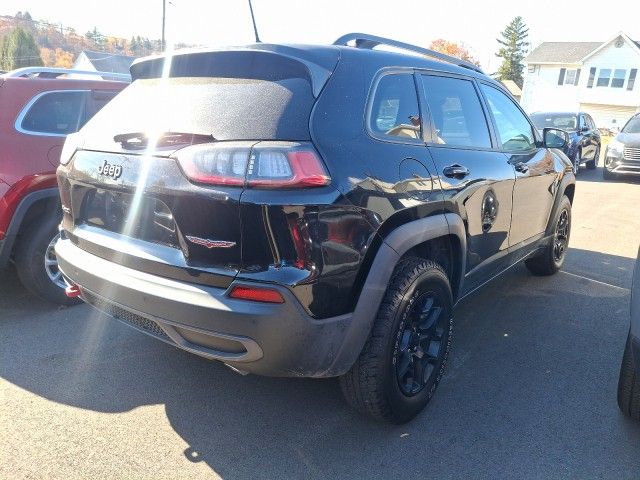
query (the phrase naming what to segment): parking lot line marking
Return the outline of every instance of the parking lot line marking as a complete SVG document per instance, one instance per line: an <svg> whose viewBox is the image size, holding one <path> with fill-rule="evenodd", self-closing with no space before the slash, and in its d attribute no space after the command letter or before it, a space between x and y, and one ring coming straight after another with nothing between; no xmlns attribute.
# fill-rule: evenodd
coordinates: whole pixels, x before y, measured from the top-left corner
<svg viewBox="0 0 640 480"><path fill-rule="evenodd" d="M604 282L587 277L573 273L561 270L560 272L568 275L583 279L609 287L629 292L631 290L628 288L622 287Z"/></svg>

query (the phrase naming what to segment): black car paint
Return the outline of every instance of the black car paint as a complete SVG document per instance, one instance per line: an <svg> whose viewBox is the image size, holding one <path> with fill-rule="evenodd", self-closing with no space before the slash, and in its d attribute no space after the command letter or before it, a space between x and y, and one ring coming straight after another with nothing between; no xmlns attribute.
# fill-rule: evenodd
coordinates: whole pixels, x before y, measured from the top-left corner
<svg viewBox="0 0 640 480"><path fill-rule="evenodd" d="M337 59L317 98L308 123L313 144L326 164L332 181L329 186L303 190L270 190L194 185L183 176L169 152L157 151L143 156L114 146L114 153L86 150L78 153L72 164L58 168L63 204L72 204L62 223L68 238L82 249L125 266L160 276L226 289L234 282L262 282L289 289L311 319L331 319L356 311L366 299L360 294L384 245L398 228L431 218L458 218L460 230L448 220L449 232L428 245L429 252L449 273L456 301L543 245L553 209L562 195L573 189L574 178L567 163L538 139L537 147L528 152L504 152L498 145L495 125L479 86L482 81L509 95L502 86L485 75L457 66L401 54L344 47L285 47L256 44L252 49L301 57L312 64L319 57L325 66ZM87 203L96 190L136 194L144 162L155 162L146 172L144 195L158 198L175 213L176 242L174 250L183 256L179 262L153 256L154 243L126 252L112 250L84 225ZM450 75L472 81L480 97L491 134L491 148L450 148L432 142L430 117L420 85L420 75ZM393 73L404 73L414 76L421 107L422 139L376 139L366 128L366 111L378 77ZM186 235L237 242L231 249L213 251L184 241ZM98 178L98 166L115 156L123 166L121 179ZM462 178L445 176L446 168L459 164L469 172ZM296 244L292 228L303 240ZM418 242L410 247L418 250L426 246Z"/></svg>

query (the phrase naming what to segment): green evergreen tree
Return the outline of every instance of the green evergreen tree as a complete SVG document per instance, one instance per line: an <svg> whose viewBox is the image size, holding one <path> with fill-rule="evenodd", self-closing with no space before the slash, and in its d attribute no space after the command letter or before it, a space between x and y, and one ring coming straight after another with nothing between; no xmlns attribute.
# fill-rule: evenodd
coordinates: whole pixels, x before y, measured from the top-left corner
<svg viewBox="0 0 640 480"><path fill-rule="evenodd" d="M523 83L523 77L522 75L524 66L522 62L527 52L527 48L529 44L527 40L529 30L521 17L517 16L508 24L505 30L501 32L502 39L496 39L501 46L496 56L503 59L502 63L496 73L498 80L513 80L518 86L522 87Z"/></svg>
<svg viewBox="0 0 640 480"><path fill-rule="evenodd" d="M32 34L19 27L18 27L3 37L0 43L0 70L12 70L18 68L32 66L42 66L43 62L40 56L40 50Z"/></svg>

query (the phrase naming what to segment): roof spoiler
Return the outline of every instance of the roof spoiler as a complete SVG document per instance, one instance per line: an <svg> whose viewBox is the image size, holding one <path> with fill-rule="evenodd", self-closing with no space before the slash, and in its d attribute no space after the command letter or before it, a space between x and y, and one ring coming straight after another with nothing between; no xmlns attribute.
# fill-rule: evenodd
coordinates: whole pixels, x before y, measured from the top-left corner
<svg viewBox="0 0 640 480"><path fill-rule="evenodd" d="M192 56L196 55L255 54L268 55L274 57L278 56L301 64L307 72L311 82L313 94L316 99L333 71L336 61L329 61L330 65L326 63L318 63L306 57L303 51L291 46L266 44L261 43L244 47L229 47L221 49L198 48L182 49L172 52L140 58L135 60L129 68L133 79L146 78L159 78L163 76L174 76L174 69L179 68Z"/></svg>
<svg viewBox="0 0 640 480"><path fill-rule="evenodd" d="M384 45L389 46L403 50L421 54L444 62L449 63L484 74L481 68L470 62L459 58L448 55L429 49L398 41L364 33L349 33L342 36L335 41L333 45L346 46L352 46L362 49L372 49L380 45Z"/></svg>
<svg viewBox="0 0 640 480"><path fill-rule="evenodd" d="M102 78L106 77L110 80L125 82L131 82L131 78L130 74L126 74L113 72L87 71L83 70L48 67L25 67L10 71L4 74L3 77L8 78L34 77L43 78L57 78L63 75L83 75L94 76Z"/></svg>

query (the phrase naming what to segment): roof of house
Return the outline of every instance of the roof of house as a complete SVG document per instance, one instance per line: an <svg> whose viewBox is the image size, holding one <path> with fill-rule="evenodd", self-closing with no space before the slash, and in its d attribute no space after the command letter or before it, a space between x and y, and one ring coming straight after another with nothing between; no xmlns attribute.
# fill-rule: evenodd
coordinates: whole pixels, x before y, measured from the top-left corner
<svg viewBox="0 0 640 480"><path fill-rule="evenodd" d="M97 71L106 72L125 73L129 73L129 68L136 57L113 54L105 52L98 52L86 50L82 52L88 59Z"/></svg>
<svg viewBox="0 0 640 480"><path fill-rule="evenodd" d="M632 40L628 35L621 31L612 38L604 42L543 42L537 47L524 59L527 64L546 63L573 64L578 64L608 45L614 42L620 41L625 41L640 51L640 42Z"/></svg>
<svg viewBox="0 0 640 480"><path fill-rule="evenodd" d="M505 79L500 81L514 97L519 97L522 95L522 91L520 87L512 80Z"/></svg>
<svg viewBox="0 0 640 480"><path fill-rule="evenodd" d="M603 45L604 42L543 42L528 55L525 60L528 63L578 63L591 52Z"/></svg>

